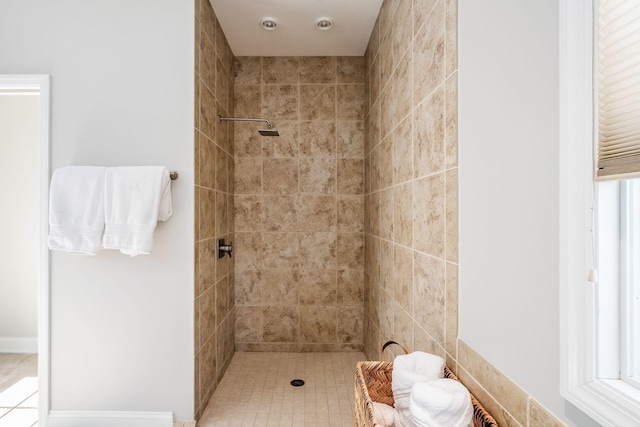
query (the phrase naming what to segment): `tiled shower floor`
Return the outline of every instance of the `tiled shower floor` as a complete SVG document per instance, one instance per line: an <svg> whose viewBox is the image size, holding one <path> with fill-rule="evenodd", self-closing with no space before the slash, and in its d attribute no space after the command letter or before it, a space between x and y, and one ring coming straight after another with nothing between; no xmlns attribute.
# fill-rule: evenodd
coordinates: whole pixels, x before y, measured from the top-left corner
<svg viewBox="0 0 640 427"><path fill-rule="evenodd" d="M254 426L305 426L353 426L354 374L357 361L365 360L364 353L258 353L236 352L224 376L199 422L197 427ZM289 384L294 379L303 379L306 383L301 387L294 387Z"/></svg>

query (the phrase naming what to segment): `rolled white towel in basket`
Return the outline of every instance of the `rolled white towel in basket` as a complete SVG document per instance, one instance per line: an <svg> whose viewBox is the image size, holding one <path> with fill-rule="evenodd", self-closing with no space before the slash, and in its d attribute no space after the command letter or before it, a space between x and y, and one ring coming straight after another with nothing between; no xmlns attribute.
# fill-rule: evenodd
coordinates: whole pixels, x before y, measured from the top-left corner
<svg viewBox="0 0 640 427"><path fill-rule="evenodd" d="M373 411L376 422L382 426L389 427L394 427L394 408L391 406L383 403L377 402L372 402L373 406Z"/></svg>
<svg viewBox="0 0 640 427"><path fill-rule="evenodd" d="M473 408L469 392L464 385L452 379L441 379L430 383L420 382L414 384L410 397L410 418L412 426L425 427L473 427Z"/></svg>
<svg viewBox="0 0 640 427"><path fill-rule="evenodd" d="M396 427L409 426L410 424L409 404L411 392L413 385L418 382L429 382L438 380L444 378L444 368L445 364L444 359L436 355L419 351L415 351L405 355L397 356L394 360L392 374L392 388L395 406L394 420Z"/></svg>

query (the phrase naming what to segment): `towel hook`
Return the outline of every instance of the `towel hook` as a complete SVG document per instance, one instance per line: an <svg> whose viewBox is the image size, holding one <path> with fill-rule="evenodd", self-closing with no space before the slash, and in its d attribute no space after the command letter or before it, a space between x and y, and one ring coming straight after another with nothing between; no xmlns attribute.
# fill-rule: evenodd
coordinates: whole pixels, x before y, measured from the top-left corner
<svg viewBox="0 0 640 427"><path fill-rule="evenodd" d="M179 173L176 171L171 171L170 174L170 179L173 180L177 180L179 177Z"/></svg>

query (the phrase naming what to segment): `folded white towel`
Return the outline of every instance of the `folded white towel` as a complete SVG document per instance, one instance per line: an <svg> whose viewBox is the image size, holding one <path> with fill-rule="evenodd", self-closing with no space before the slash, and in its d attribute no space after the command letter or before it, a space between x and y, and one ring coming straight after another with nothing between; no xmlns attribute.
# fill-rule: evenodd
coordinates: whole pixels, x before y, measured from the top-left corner
<svg viewBox="0 0 640 427"><path fill-rule="evenodd" d="M105 184L105 230L103 240L103 246L107 249L118 249L123 253L133 256L150 253L153 245L153 237L157 222L166 220L172 215L170 183L170 173L165 167L155 166L143 166L139 167L118 167L110 168L106 171Z"/></svg>
<svg viewBox="0 0 640 427"><path fill-rule="evenodd" d="M441 379L430 383L417 382L413 387L410 398L410 412L413 425L421 427L473 427L473 408L469 392L460 382L450 379Z"/></svg>
<svg viewBox="0 0 640 427"><path fill-rule="evenodd" d="M382 426L389 427L394 427L394 408L391 406L383 403L377 402L373 402L373 411L376 422Z"/></svg>
<svg viewBox="0 0 640 427"><path fill-rule="evenodd" d="M106 168L89 166L69 166L55 170L52 176L50 189L49 228L48 245L50 249L76 254L94 255L100 250L102 241L102 234L105 222L104 215L104 182Z"/></svg>
<svg viewBox="0 0 640 427"><path fill-rule="evenodd" d="M394 360L392 374L392 388L395 404L395 412L394 419L396 427L402 427L410 425L409 403L412 387L417 382L428 382L442 379L444 375L444 369L445 363L443 358L433 354L417 351L404 355L397 356Z"/></svg>

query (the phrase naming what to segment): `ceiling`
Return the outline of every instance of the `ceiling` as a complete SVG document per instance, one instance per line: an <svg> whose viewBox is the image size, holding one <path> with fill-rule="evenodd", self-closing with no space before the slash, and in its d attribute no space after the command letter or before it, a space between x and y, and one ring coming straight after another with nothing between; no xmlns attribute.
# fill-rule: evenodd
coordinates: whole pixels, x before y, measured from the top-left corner
<svg viewBox="0 0 640 427"><path fill-rule="evenodd" d="M363 56L383 0L210 0L217 17L235 56ZM322 31L316 28L315 23L320 17L330 17L334 24L330 30ZM274 18L278 23L278 28L272 31L264 30L261 26L261 20L266 17Z"/></svg>

